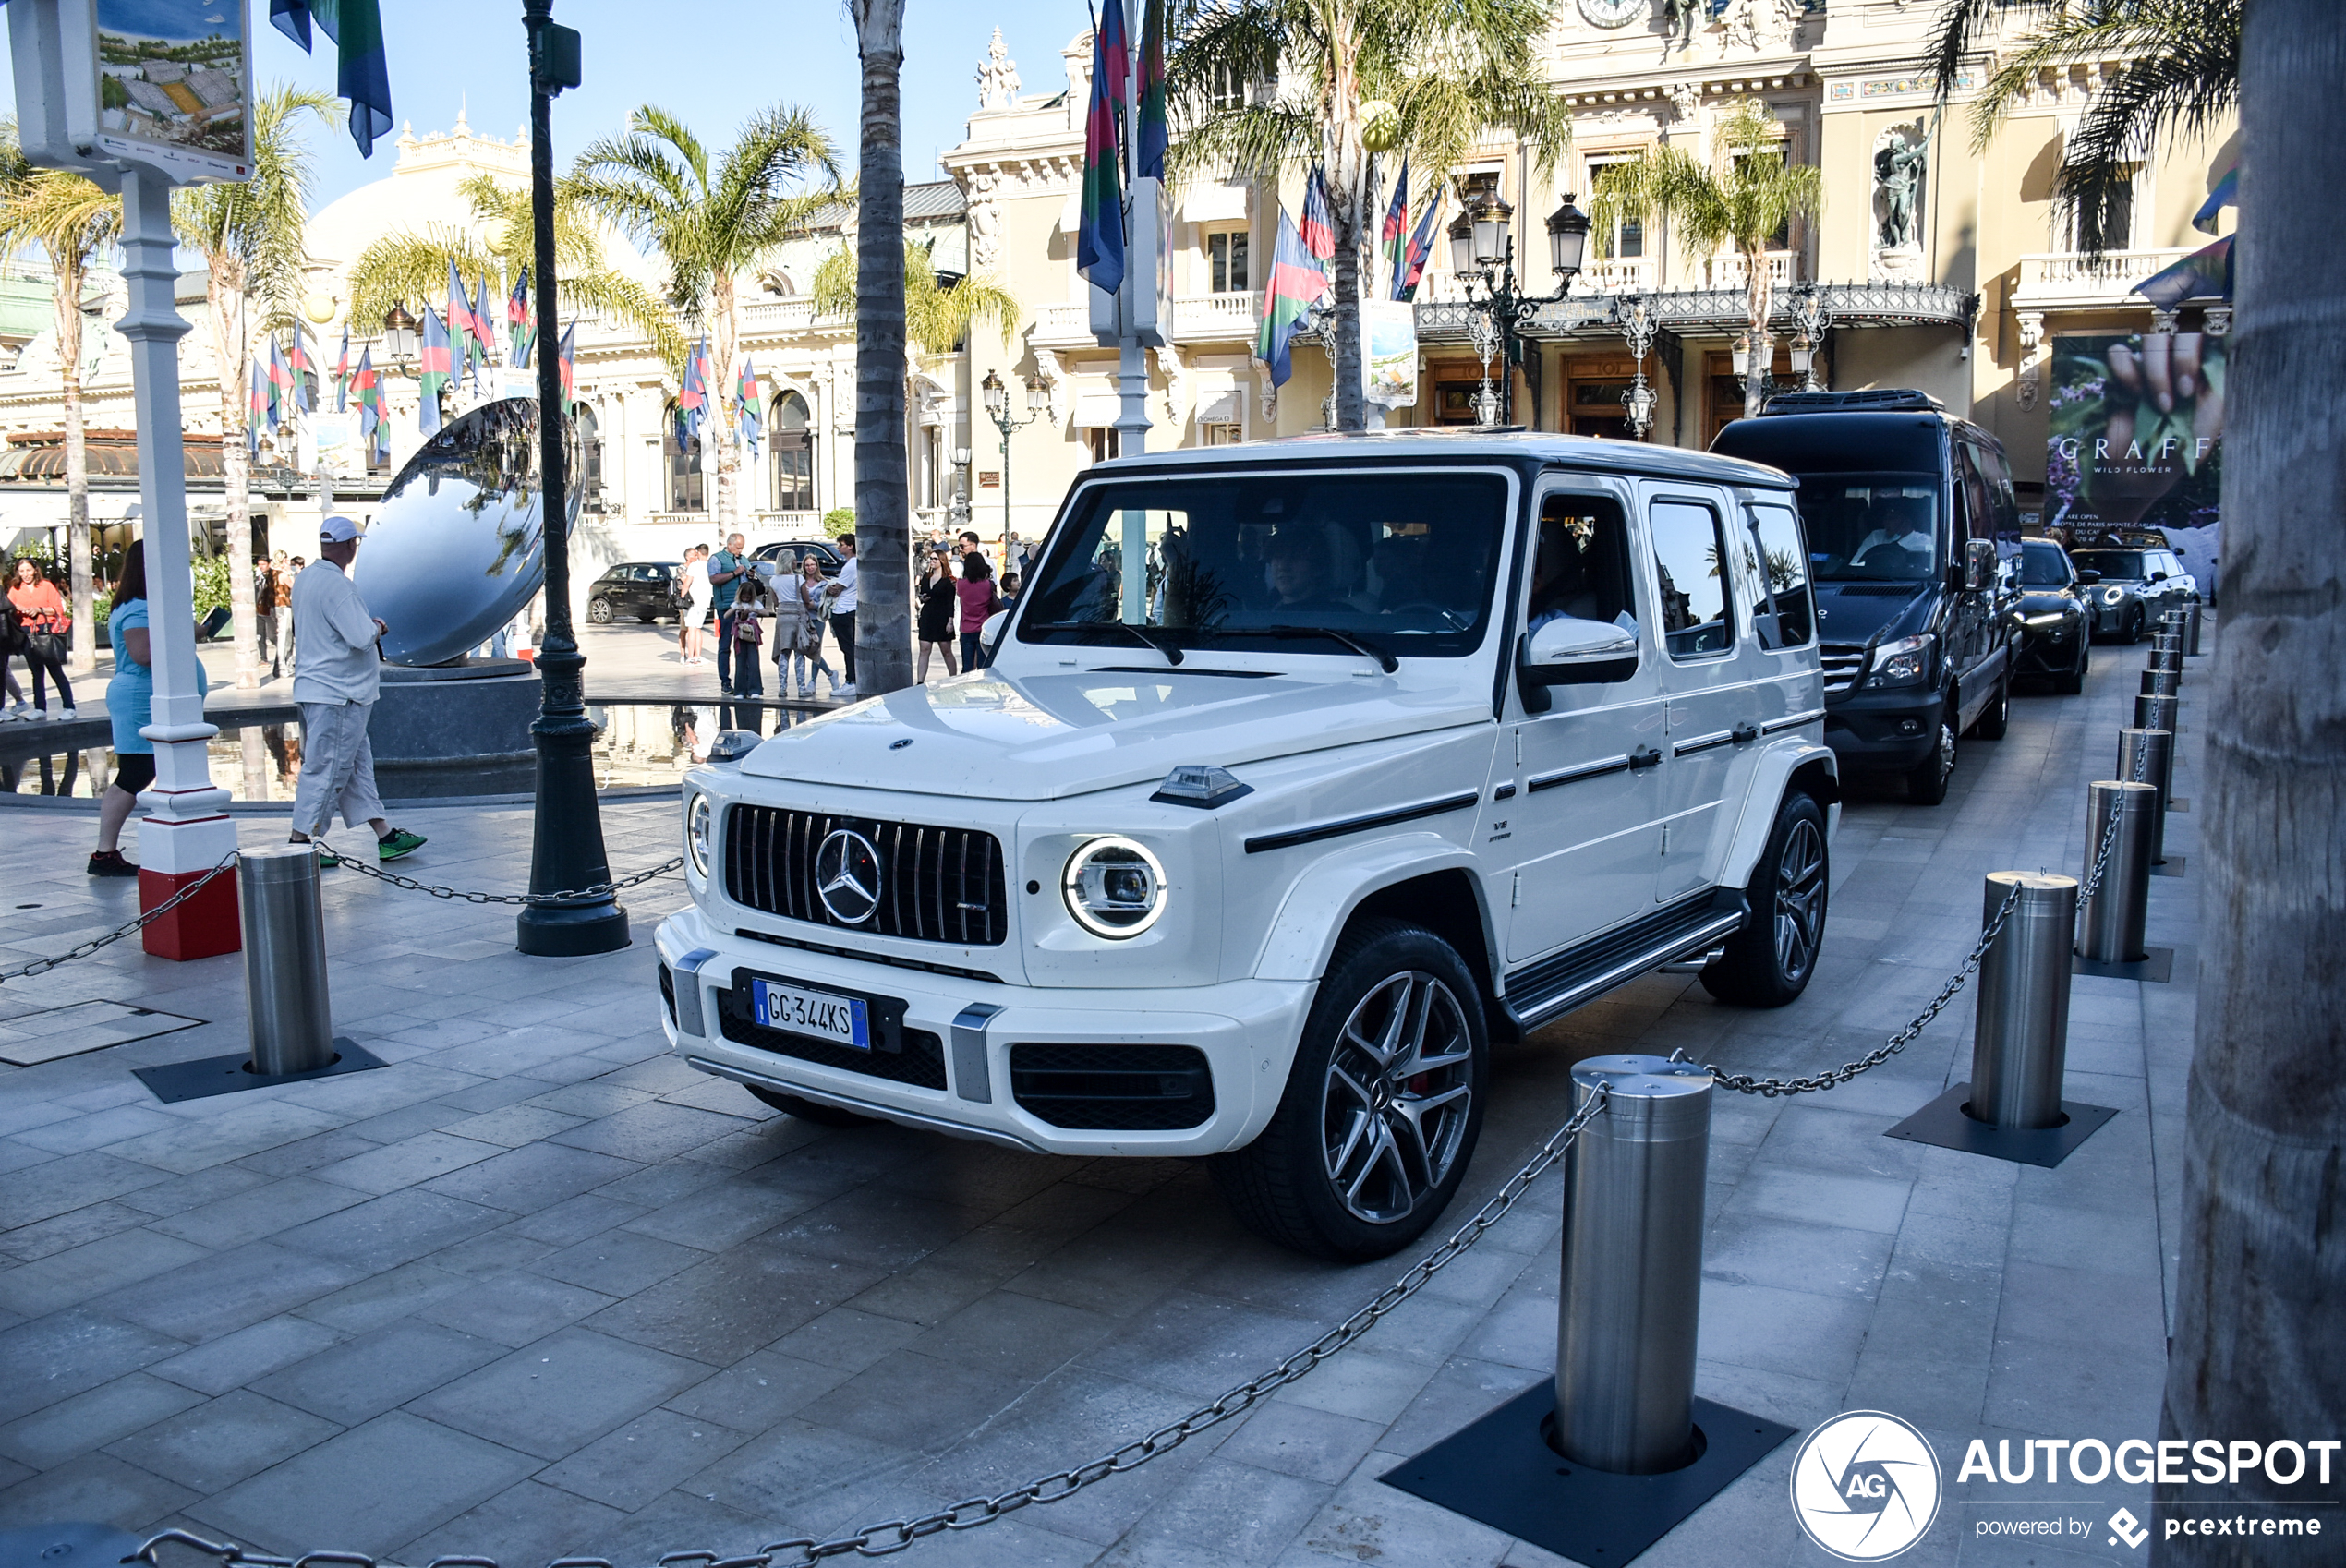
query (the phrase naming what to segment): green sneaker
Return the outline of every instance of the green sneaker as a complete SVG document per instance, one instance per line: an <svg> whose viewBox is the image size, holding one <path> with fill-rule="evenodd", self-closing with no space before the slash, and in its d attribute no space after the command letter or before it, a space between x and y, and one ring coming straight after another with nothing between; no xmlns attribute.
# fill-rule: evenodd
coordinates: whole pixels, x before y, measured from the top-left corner
<svg viewBox="0 0 2346 1568"><path fill-rule="evenodd" d="M324 842L312 840L317 850L320 873L337 868L342 858Z"/></svg>
<svg viewBox="0 0 2346 1568"><path fill-rule="evenodd" d="M407 830L395 828L391 833L379 840L379 857L381 862L389 862L405 857L422 846L428 841L425 837Z"/></svg>

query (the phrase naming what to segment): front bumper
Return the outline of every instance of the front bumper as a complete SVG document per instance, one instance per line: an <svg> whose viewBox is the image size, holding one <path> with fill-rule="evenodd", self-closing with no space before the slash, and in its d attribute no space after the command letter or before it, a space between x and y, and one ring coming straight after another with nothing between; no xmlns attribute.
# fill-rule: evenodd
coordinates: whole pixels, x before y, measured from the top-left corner
<svg viewBox="0 0 2346 1568"><path fill-rule="evenodd" d="M2122 630L2132 613L2142 604L2134 595L2127 595L2113 602L2107 601L2100 594L2095 594L2090 602L2089 633L2097 635L2114 633Z"/></svg>
<svg viewBox="0 0 2346 1568"><path fill-rule="evenodd" d="M1875 692L1856 692L1827 702L1824 739L1840 762L1852 770L1905 771L1917 766L1933 753L1944 707L1943 694L1930 688L1911 687Z"/></svg>
<svg viewBox="0 0 2346 1568"><path fill-rule="evenodd" d="M2082 618L2043 627L2023 625L2014 645L2015 673L2033 676L2065 675L2076 667L2078 642L2087 633L2090 622Z"/></svg>
<svg viewBox="0 0 2346 1568"><path fill-rule="evenodd" d="M695 906L663 921L656 935L664 983L680 989L676 1007L662 1004L661 1021L675 1055L701 1071L909 1125L1041 1152L1082 1156L1199 1156L1239 1148L1258 1135L1278 1104L1315 983L1244 980L1198 987L1113 990L1041 988L967 980L746 938L712 924ZM1213 1110L1196 1126L1165 1130L1070 1128L1046 1121L1015 1100L1010 1051L1013 1045L1188 1045L1203 1054L1212 1079ZM933 1088L799 1057L726 1036L723 1007L751 974L902 1001L902 1030L925 1031L942 1041L944 1087ZM700 1032L679 1028L697 1011Z"/></svg>

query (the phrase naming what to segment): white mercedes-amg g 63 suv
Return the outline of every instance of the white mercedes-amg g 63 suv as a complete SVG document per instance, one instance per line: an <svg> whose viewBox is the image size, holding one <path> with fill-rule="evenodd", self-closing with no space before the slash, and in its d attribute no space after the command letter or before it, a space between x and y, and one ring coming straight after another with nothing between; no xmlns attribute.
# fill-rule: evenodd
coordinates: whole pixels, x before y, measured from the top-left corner
<svg viewBox="0 0 2346 1568"><path fill-rule="evenodd" d="M1818 960L1838 797L1794 483L1776 470L1688 451L1560 436L1405 431L1137 455L1089 468L1071 488L1014 613L988 627L992 669L861 702L763 739L733 733L683 786L691 905L659 927L663 1020L680 1057L793 1115L837 1125L877 1118L1063 1155L1210 1156L1222 1190L1251 1226L1294 1248L1348 1260L1385 1255L1421 1234L1454 1195L1478 1138L1492 1049L1665 962L1709 955L1701 983L1726 1002L1776 1007L1800 995Z"/></svg>

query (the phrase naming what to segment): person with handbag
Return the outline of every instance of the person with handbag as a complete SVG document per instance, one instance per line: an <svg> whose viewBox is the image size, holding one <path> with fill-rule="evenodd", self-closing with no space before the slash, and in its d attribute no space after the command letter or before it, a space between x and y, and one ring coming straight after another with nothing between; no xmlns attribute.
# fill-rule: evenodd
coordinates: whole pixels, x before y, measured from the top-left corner
<svg viewBox="0 0 2346 1568"><path fill-rule="evenodd" d="M62 596L32 558L18 558L6 595L23 622L28 640L26 657L32 679L34 718L47 718L46 682L54 679L61 703L60 720L71 720L77 718L71 686L66 673L72 620Z"/></svg>
<svg viewBox="0 0 2346 1568"><path fill-rule="evenodd" d="M949 678L959 672L954 647L959 613L958 588L947 565L945 549L940 546L930 550L924 565L918 597L918 626L919 650L915 683L925 683L932 653L940 655Z"/></svg>
<svg viewBox="0 0 2346 1568"><path fill-rule="evenodd" d="M721 620L733 648L732 695L750 698L762 697L762 648L769 593L760 562L745 562L730 609Z"/></svg>
<svg viewBox="0 0 2346 1568"><path fill-rule="evenodd" d="M990 662L982 643L982 629L986 619L1000 608L1000 600L989 564L982 553L973 547L961 557L961 581L954 585L959 603L962 669L966 671L983 669Z"/></svg>
<svg viewBox="0 0 2346 1568"><path fill-rule="evenodd" d="M829 668L823 654L823 640L827 622L832 612L833 585L824 578L819 559L810 550L801 561L801 573L794 585L801 606L804 622L797 649L796 669L800 698L813 698L817 673L829 682L834 700L841 694L840 678Z"/></svg>

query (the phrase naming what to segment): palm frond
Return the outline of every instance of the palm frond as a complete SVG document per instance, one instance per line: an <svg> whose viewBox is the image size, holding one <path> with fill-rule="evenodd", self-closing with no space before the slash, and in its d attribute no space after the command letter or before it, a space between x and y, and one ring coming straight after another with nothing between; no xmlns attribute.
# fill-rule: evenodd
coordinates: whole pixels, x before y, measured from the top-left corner
<svg viewBox="0 0 2346 1568"><path fill-rule="evenodd" d="M904 291L908 337L927 353L940 355L955 351L975 325L990 322L999 328L1005 346L1012 343L1023 311L1021 303L1003 283L985 273L964 277L948 284L938 276L927 246L909 239L905 245ZM857 305L858 271L854 248L843 246L828 254L817 266L809 292L818 315L852 317Z"/></svg>

